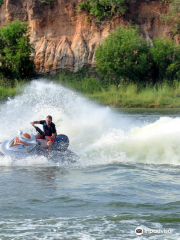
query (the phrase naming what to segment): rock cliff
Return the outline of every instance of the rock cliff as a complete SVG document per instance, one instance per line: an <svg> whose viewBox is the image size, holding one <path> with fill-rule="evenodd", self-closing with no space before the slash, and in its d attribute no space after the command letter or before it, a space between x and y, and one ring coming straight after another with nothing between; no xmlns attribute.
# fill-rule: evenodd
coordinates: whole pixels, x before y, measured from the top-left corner
<svg viewBox="0 0 180 240"><path fill-rule="evenodd" d="M108 36L109 32L122 24L127 25L129 21L139 25L142 29L144 35L150 42L153 37L160 35L173 35L172 30L170 26L166 25L161 21L160 16L168 11L168 5L166 5L162 2L157 0L153 1L131 0L129 3L129 8L125 16L117 14L107 21L103 21L99 24L92 15L87 15L85 11L76 12L75 7L78 3L78 0L53 0L53 3L46 3L46 1L36 0L4 0L4 2L0 8L0 26L5 26L7 22L10 22L16 19L23 21L28 21L31 28L31 41L34 47L35 51L33 55L37 72L44 74L44 73L55 74L59 69L63 69L65 68L75 72L84 65L91 66L95 66L95 60L94 51L97 45L102 42L103 39Z"/></svg>

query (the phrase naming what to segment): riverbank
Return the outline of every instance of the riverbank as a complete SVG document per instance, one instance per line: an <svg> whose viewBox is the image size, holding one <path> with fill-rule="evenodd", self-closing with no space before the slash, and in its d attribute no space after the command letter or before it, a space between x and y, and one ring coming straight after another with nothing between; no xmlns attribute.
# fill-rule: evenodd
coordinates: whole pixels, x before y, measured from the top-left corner
<svg viewBox="0 0 180 240"><path fill-rule="evenodd" d="M174 86L169 86L167 82L159 83L158 85L152 86L139 87L138 85L131 83L127 84L123 83L117 87L114 85L105 85L96 72L88 72L80 71L74 74L68 71L64 71L55 76L49 78L73 90L75 90L82 95L100 104L107 105L114 107L121 108L180 108L180 82L174 82Z"/></svg>
<svg viewBox="0 0 180 240"><path fill-rule="evenodd" d="M169 86L165 83L162 84L162 85L154 87L148 87L148 86L141 90L138 90L138 89L137 85L131 84L117 88L114 86L110 86L107 90L100 92L96 92L92 94L86 94L90 99L94 100L99 103L112 106L114 107L118 107L123 108L121 107L130 108L180 108L180 84L175 88Z"/></svg>
<svg viewBox="0 0 180 240"><path fill-rule="evenodd" d="M25 83L25 81L24 80L18 81L13 81L13 84L12 81L8 80L9 79L0 78L0 101L4 101L7 100L8 97L12 97L21 92L21 88Z"/></svg>
<svg viewBox="0 0 180 240"><path fill-rule="evenodd" d="M14 96L18 93L18 90L15 86L14 88L10 87L6 88L4 87L0 87L0 101L4 101L5 100L9 97L13 97Z"/></svg>
<svg viewBox="0 0 180 240"><path fill-rule="evenodd" d="M180 82L174 82L174 86L169 86L166 82L153 86L140 87L132 83L127 84L123 83L118 86L112 85L109 86L103 82L94 70L82 69L76 73L72 73L68 71L61 71L58 75L52 76L45 76L47 79L63 85L69 88L78 92L83 96L88 98L100 104L114 107L119 108L180 108ZM15 82L12 87L11 82L5 81L1 81L0 88L0 101L5 101L8 97L12 97L19 93L20 93L20 86L24 85L26 81Z"/></svg>

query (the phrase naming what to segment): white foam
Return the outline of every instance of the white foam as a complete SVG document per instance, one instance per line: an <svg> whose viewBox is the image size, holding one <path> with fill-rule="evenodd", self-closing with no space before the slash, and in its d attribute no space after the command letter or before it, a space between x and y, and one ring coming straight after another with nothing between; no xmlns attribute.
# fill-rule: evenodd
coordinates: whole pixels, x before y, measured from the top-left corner
<svg viewBox="0 0 180 240"><path fill-rule="evenodd" d="M128 162L136 162L150 164L165 164L180 165L180 118L174 118L163 117L151 124L144 124L132 127L133 119L123 118L122 114L115 114L109 107L101 107L91 102L72 91L62 86L41 79L33 81L24 87L21 95L16 96L14 99L9 99L6 103L1 106L0 115L1 122L0 129L0 141L7 139L11 139L17 135L17 131L20 129L24 132L33 133L34 131L29 122L44 119L48 115L52 115L59 134L60 133L68 135L70 142L70 148L81 157L80 165L107 164L117 162L123 163ZM20 165L48 164L47 159L37 157L35 158L20 159L15 162ZM9 159L0 157L0 165L11 165L12 161Z"/></svg>

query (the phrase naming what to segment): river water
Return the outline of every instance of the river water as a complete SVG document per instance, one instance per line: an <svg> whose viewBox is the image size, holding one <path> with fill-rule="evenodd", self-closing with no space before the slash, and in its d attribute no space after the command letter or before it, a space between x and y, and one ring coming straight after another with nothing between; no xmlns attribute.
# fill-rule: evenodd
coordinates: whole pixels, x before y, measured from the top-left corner
<svg viewBox="0 0 180 240"><path fill-rule="evenodd" d="M96 105L78 94L59 85L40 79L25 86L21 95L9 100L1 106L0 113L0 141L15 137L19 128L24 132L34 133L30 121L45 119L48 114L52 115L58 131L69 136L70 142L70 149L80 156L79 161L75 163L63 162L55 163L43 157L37 156L13 159L6 157L0 157L0 239L4 240L9 239L27 240L38 239L72 239L91 240L102 239L106 240L121 239L180 239L180 212L179 208L180 198L180 110L118 110ZM142 227L143 235L138 235L134 232L137 227Z"/></svg>

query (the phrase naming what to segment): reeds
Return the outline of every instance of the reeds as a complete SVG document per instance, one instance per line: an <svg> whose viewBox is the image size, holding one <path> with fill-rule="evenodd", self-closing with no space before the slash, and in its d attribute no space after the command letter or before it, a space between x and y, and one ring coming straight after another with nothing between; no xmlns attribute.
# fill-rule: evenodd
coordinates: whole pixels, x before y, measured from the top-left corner
<svg viewBox="0 0 180 240"><path fill-rule="evenodd" d="M87 75L80 74L80 75L75 74L65 72L67 73L60 73L58 81L71 89L76 90L83 95L101 104L108 105L115 107L138 108L138 107L153 108L180 108L180 82L174 81L172 85L169 85L167 80L165 80L155 85L150 84L145 86L140 85L132 83L121 83L117 88L115 85L105 86L103 82L98 77Z"/></svg>
<svg viewBox="0 0 180 240"><path fill-rule="evenodd" d="M0 101L4 101L5 100L9 97L13 97L14 96L18 93L20 92L20 86L24 85L25 81L22 80L20 81L7 79L2 76L0 76Z"/></svg>
<svg viewBox="0 0 180 240"><path fill-rule="evenodd" d="M164 82L153 87L152 86L148 86L140 88L136 85L131 83L126 86L122 85L118 86L120 87L118 88L114 86L111 86L106 90L99 92L95 92L92 94L84 94L90 98L95 100L100 103L110 105L116 107L123 107L136 108L140 107L153 108L170 108L175 107L179 108L180 106L180 83L178 83L173 87Z"/></svg>

